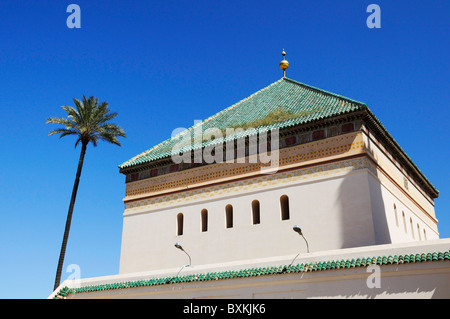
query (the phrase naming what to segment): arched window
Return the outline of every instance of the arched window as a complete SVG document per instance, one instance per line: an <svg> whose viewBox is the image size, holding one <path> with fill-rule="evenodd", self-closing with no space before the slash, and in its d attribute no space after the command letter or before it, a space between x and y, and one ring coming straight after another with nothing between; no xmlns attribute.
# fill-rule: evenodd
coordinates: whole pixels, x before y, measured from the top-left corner
<svg viewBox="0 0 450 319"><path fill-rule="evenodd" d="M233 226L233 208L230 204L225 207L226 219L226 228L232 228Z"/></svg>
<svg viewBox="0 0 450 319"><path fill-rule="evenodd" d="M420 230L419 224L417 224L417 228L418 238L420 242L422 240Z"/></svg>
<svg viewBox="0 0 450 319"><path fill-rule="evenodd" d="M407 228L405 215L403 210L402 212L402 217L404 226L404 230L406 234L407 232Z"/></svg>
<svg viewBox="0 0 450 319"><path fill-rule="evenodd" d="M201 228L202 232L206 232L208 229L208 213L207 209L203 209L201 212Z"/></svg>
<svg viewBox="0 0 450 319"><path fill-rule="evenodd" d="M399 224L398 216L396 206L394 203L394 212L396 225L398 228Z"/></svg>
<svg viewBox="0 0 450 319"><path fill-rule="evenodd" d="M179 213L177 216L177 235L179 236L183 235L183 220L184 218L182 213Z"/></svg>
<svg viewBox="0 0 450 319"><path fill-rule="evenodd" d="M289 220L290 216L289 203L289 199L287 195L284 195L280 197L281 216L281 220Z"/></svg>
<svg viewBox="0 0 450 319"><path fill-rule="evenodd" d="M260 224L260 204L258 200L254 200L253 202L252 200L252 222L255 226L255 224Z"/></svg>
<svg viewBox="0 0 450 319"><path fill-rule="evenodd" d="M415 239L415 237L413 225L412 218L410 218L410 224L411 230L412 238Z"/></svg>
<svg viewBox="0 0 450 319"><path fill-rule="evenodd" d="M424 234L424 240L427 240L426 234L426 230L425 229L423 230Z"/></svg>

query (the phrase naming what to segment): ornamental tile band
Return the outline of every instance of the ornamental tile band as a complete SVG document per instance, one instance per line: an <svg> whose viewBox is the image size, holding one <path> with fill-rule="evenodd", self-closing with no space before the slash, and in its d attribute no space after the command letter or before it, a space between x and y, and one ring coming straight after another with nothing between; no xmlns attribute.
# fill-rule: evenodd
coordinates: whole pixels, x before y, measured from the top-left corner
<svg viewBox="0 0 450 319"><path fill-rule="evenodd" d="M429 262L442 261L450 261L450 251L440 252L381 256L334 260L305 263L293 265L284 265L264 267L249 268L240 270L235 270L203 273L178 276L170 276L159 278L155 278L132 281L87 286L76 288L63 287L52 299L63 299L70 295L75 294L105 291L122 289L165 285L169 285L173 284L219 280L234 279L263 276L324 271L365 267L372 265L379 265L379 266L396 264Z"/></svg>
<svg viewBox="0 0 450 319"><path fill-rule="evenodd" d="M228 164L223 163L202 167L196 168L192 170L183 171L133 182L126 184L126 199L130 199L139 196L176 188L186 188L198 183L203 183L219 179L251 173L259 173L263 164L259 163L249 163L245 164L235 163ZM312 142L307 145L299 145L284 149L279 150L279 164L281 169L285 166L296 164L296 165L328 156L349 154L360 152L363 150L364 145L362 133L356 133L330 138L329 140L317 142Z"/></svg>

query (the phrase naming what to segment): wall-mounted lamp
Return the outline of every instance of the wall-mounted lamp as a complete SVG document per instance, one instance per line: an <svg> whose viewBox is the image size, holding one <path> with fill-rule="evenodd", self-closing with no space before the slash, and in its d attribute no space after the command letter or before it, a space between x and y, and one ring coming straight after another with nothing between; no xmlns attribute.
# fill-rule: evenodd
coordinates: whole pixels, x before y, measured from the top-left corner
<svg viewBox="0 0 450 319"><path fill-rule="evenodd" d="M294 225L293 230L303 237L304 241L305 240L307 247L307 253L309 253L309 246L307 241L303 234L301 229L298 225ZM300 253L295 256L295 257L292 261L290 265L291 266Z"/></svg>
<svg viewBox="0 0 450 319"><path fill-rule="evenodd" d="M175 277L175 278L178 277L178 276L182 269L186 267L190 267L191 265L191 258L190 256L183 248L179 243L175 243L175 245L174 246L182 251L188 256L189 260L189 264L185 265L182 266L181 269L180 269Z"/></svg>
<svg viewBox="0 0 450 319"><path fill-rule="evenodd" d="M294 225L293 230L303 237L304 241L305 240L307 247L307 251L309 254L309 246L307 241L303 234L301 229L298 225Z"/></svg>
<svg viewBox="0 0 450 319"><path fill-rule="evenodd" d="M179 243L175 243L175 245L174 246L184 252L188 256L189 260L189 264L187 265L185 265L185 267L189 267L191 264L191 258L190 256L183 248Z"/></svg>

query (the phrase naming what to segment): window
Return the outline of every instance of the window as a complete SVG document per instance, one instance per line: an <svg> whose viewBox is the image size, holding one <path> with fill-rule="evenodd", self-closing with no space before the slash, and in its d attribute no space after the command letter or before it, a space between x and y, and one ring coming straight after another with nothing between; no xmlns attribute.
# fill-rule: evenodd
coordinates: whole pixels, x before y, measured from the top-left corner
<svg viewBox="0 0 450 319"><path fill-rule="evenodd" d="M280 197L281 216L281 220L289 220L290 216L289 207L289 199L287 195L284 195Z"/></svg>
<svg viewBox="0 0 450 319"><path fill-rule="evenodd" d="M252 200L252 222L255 226L255 224L260 224L260 204L258 200L254 200L253 202Z"/></svg>
<svg viewBox="0 0 450 319"><path fill-rule="evenodd" d="M233 209L232 205L228 205L225 207L226 219L226 228L232 228L233 226Z"/></svg>
<svg viewBox="0 0 450 319"><path fill-rule="evenodd" d="M182 213L179 213L177 216L177 235L179 236L183 235L183 220L184 218Z"/></svg>
<svg viewBox="0 0 450 319"><path fill-rule="evenodd" d="M394 203L394 212L396 225L398 228L399 224L398 217L396 206Z"/></svg>
<svg viewBox="0 0 450 319"><path fill-rule="evenodd" d="M411 230L412 238L415 239L415 237L413 225L412 218L410 218L410 224Z"/></svg>
<svg viewBox="0 0 450 319"><path fill-rule="evenodd" d="M354 131L354 124L352 123L345 123L347 124L343 124L341 128L341 132L344 133L342 134Z"/></svg>
<svg viewBox="0 0 450 319"><path fill-rule="evenodd" d="M297 139L296 136L291 136L287 138L286 137L285 142L286 146L288 146L293 145L297 143Z"/></svg>
<svg viewBox="0 0 450 319"><path fill-rule="evenodd" d="M417 225L417 229L418 237L419 241L423 240L421 238L420 228L418 223Z"/></svg>
<svg viewBox="0 0 450 319"><path fill-rule="evenodd" d="M404 211L402 211L402 217L404 226L404 230L406 234L407 232L407 228L405 216Z"/></svg>
<svg viewBox="0 0 450 319"><path fill-rule="evenodd" d="M201 212L201 228L202 232L206 232L208 229L208 213L207 209L203 209Z"/></svg>
<svg viewBox="0 0 450 319"><path fill-rule="evenodd" d="M312 133L312 139L315 140L325 138L325 131L323 130L317 130Z"/></svg>

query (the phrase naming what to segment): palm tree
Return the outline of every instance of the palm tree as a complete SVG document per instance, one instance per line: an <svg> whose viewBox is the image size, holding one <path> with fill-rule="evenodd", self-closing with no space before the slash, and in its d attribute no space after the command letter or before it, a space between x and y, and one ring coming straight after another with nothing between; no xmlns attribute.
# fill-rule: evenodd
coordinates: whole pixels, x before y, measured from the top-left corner
<svg viewBox="0 0 450 319"><path fill-rule="evenodd" d="M60 282L62 269L68 238L73 211L75 201L85 154L87 146L91 141L94 146L97 146L98 141L102 140L120 146L121 145L116 137L126 137L124 130L120 127L114 124L108 122L118 115L115 112L111 113L106 102L98 103L98 98L90 97L87 99L83 96L82 102L74 98L73 100L76 108L68 106L62 106L62 109L67 112L68 118L51 118L47 119L46 123L61 124L65 128L60 128L50 131L48 135L60 134L60 138L69 135L75 135L77 138L75 148L81 141L81 151L67 217L64 235L62 243L54 286L54 290L59 286Z"/></svg>

